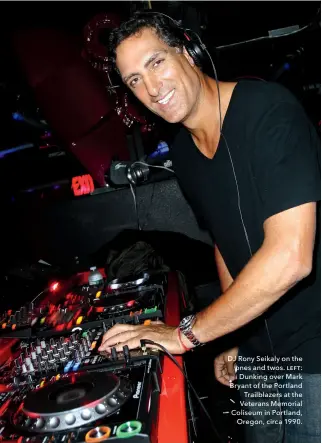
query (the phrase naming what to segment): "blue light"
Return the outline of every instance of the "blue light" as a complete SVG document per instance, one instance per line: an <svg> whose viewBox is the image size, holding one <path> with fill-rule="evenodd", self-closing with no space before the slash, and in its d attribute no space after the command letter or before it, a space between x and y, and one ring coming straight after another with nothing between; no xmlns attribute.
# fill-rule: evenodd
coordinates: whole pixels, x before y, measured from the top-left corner
<svg viewBox="0 0 322 443"><path fill-rule="evenodd" d="M15 111L12 115L13 119L19 121L23 121L24 119L24 118L20 113L16 112Z"/></svg>
<svg viewBox="0 0 322 443"><path fill-rule="evenodd" d="M288 70L292 67L291 66L289 63L285 63L284 65L284 69L287 70Z"/></svg>

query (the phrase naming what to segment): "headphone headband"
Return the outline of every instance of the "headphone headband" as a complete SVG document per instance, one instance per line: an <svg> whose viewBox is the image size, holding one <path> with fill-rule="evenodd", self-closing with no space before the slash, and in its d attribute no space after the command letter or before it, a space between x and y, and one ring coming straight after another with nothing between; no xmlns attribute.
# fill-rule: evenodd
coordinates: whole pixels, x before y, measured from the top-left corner
<svg viewBox="0 0 322 443"><path fill-rule="evenodd" d="M142 13L148 14L152 14L162 16L168 19L176 26L179 36L184 43L184 46L189 54L192 58L197 66L201 68L206 65L208 59L207 55L205 51L206 47L201 40L199 36L196 32L189 29L183 28L180 23L171 17L166 14L160 12L144 11ZM139 11L138 14L141 13L143 11Z"/></svg>

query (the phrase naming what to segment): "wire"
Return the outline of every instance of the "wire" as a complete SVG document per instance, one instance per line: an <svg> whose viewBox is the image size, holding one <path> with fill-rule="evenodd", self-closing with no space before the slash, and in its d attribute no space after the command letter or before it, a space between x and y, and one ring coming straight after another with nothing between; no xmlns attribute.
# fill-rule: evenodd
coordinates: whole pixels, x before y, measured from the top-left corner
<svg viewBox="0 0 322 443"><path fill-rule="evenodd" d="M226 146L232 168L233 173L236 186L237 194L237 198L238 208L243 229L245 237L248 247L251 259L253 256L253 254L246 226L244 220L241 205L239 186L233 160L231 154L228 143L222 130L223 128L223 121L221 109L221 102L219 84L217 73L216 69L211 56L203 43L197 33L195 33L203 49L207 54L211 62L214 72L218 95L219 116L220 130L220 134L224 141ZM267 320L265 317L264 321L270 346L270 350L274 357L276 356L274 349L273 343L271 337L268 326ZM281 440L277 439L276 443L283 441L285 432L285 422L284 419L279 428L282 433ZM282 408L280 404L280 411L282 415ZM276 370L274 368L275 375L277 375ZM277 386L277 391L279 394L279 389Z"/></svg>
<svg viewBox="0 0 322 443"><path fill-rule="evenodd" d="M137 220L137 224L138 230L142 230L142 228L140 224L138 208L136 195L135 194L136 186L135 189L130 181L129 183L130 187L133 198L135 209L136 216ZM136 164L139 164L147 166L153 168L164 169L173 173L174 173L174 170L164 166L150 165L147 163L140 161L136 161L131 164L131 167ZM153 188L151 200L151 204L154 193L154 186Z"/></svg>
<svg viewBox="0 0 322 443"><path fill-rule="evenodd" d="M38 294L31 302L32 303L41 295L47 290L49 289L49 287L45 289Z"/></svg>
<svg viewBox="0 0 322 443"><path fill-rule="evenodd" d="M214 432L214 433L220 442L224 443L224 442L216 428L211 417L206 408L199 397L196 391L185 372L174 357L165 347L158 343L151 340L144 339L140 340L141 346L141 347L144 351L146 348L146 344L157 346L165 353L178 368L182 374L183 374L188 385L191 390L195 396L201 407L203 411L207 417Z"/></svg>
<svg viewBox="0 0 322 443"><path fill-rule="evenodd" d="M130 189L133 197L135 209L136 216L137 220L137 224L138 230L141 230L140 222L139 217L137 202L136 195L135 196L135 191L132 184L130 182Z"/></svg>
<svg viewBox="0 0 322 443"><path fill-rule="evenodd" d="M140 161L135 161L131 166L135 165L136 164L141 164L149 167L154 168L164 169L169 171L173 173L174 173L174 170L171 169L167 167L163 166L151 165L147 163Z"/></svg>
<svg viewBox="0 0 322 443"><path fill-rule="evenodd" d="M252 39L247 40L230 44L218 46L219 47L215 47L215 50L219 50L229 48L235 47L241 45L250 43L258 41L269 40L288 36L296 34L308 28L311 24L311 23L307 25L306 25L299 29L290 32L285 34L263 36Z"/></svg>

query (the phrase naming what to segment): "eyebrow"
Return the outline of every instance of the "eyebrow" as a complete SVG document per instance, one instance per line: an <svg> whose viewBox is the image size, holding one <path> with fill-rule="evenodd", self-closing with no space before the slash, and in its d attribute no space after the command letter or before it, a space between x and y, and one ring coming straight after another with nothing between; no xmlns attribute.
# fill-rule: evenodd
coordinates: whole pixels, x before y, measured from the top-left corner
<svg viewBox="0 0 322 443"><path fill-rule="evenodd" d="M164 49L165 50L160 50L152 54L145 63L144 65L144 69L145 69L162 53L167 53L168 51ZM123 82L125 82L125 83L133 76L141 74L139 73L132 73L123 78Z"/></svg>

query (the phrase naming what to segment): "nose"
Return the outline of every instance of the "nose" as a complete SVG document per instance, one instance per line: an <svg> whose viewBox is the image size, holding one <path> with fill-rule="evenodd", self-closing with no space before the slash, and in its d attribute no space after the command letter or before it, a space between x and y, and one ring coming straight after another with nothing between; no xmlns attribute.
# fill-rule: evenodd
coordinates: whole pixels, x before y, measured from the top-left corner
<svg viewBox="0 0 322 443"><path fill-rule="evenodd" d="M158 97L161 89L162 87L162 82L155 76L147 76L144 81L145 83L146 89L148 93L151 97Z"/></svg>

